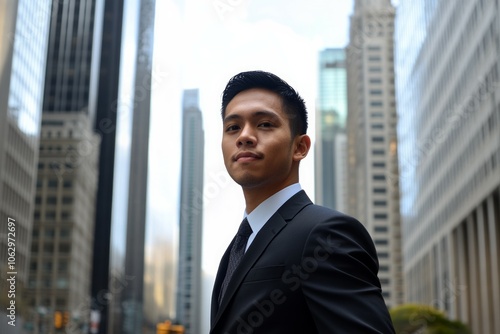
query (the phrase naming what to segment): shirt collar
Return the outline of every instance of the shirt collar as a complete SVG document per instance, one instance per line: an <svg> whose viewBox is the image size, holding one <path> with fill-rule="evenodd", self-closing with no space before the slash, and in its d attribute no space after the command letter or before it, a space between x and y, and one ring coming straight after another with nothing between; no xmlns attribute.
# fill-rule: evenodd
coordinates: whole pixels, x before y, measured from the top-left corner
<svg viewBox="0 0 500 334"><path fill-rule="evenodd" d="M279 191L273 195L268 198L257 206L250 214L244 213L244 217L246 217L251 227L253 232L250 236L247 244L247 248L260 230L276 211L288 200L302 189L299 183L295 183Z"/></svg>

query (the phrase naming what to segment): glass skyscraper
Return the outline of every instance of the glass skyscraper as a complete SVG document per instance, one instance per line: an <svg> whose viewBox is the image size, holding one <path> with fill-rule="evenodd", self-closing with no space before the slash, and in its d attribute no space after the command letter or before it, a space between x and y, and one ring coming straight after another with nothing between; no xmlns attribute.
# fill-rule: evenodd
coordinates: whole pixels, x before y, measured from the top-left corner
<svg viewBox="0 0 500 334"><path fill-rule="evenodd" d="M179 225L179 253L176 309L178 322L185 327L185 334L195 334L201 332L201 308L202 300L201 281L202 277L201 270L202 250L203 196L204 136L202 114L199 108L199 93L197 89L184 90L183 107L182 157Z"/></svg>
<svg viewBox="0 0 500 334"><path fill-rule="evenodd" d="M407 302L430 304L443 310L453 319L458 319L470 325L473 333L500 333L500 83L500 4L498 0L458 0L451 7L449 1L435 0L416 1L402 0L398 7L396 25L396 44L395 57L397 76L399 155L401 194L401 210L403 226L406 290Z"/></svg>
<svg viewBox="0 0 500 334"><path fill-rule="evenodd" d="M0 265L2 282L7 282L3 279L7 272L16 272L16 281L19 287L27 284L34 202L34 193L36 178L43 91L51 1L44 0L20 0L16 1L2 0L0 4L0 236ZM7 226L8 221L15 221L15 266L7 270L8 233ZM2 311L4 306L2 297ZM7 283L2 283L2 288Z"/></svg>
<svg viewBox="0 0 500 334"><path fill-rule="evenodd" d="M345 55L344 49L331 49L322 50L319 55L319 91L316 121L317 136L316 140L315 183L315 198L317 203L343 212L346 208L345 203L346 175L347 159L345 153L345 126L347 114L347 85Z"/></svg>

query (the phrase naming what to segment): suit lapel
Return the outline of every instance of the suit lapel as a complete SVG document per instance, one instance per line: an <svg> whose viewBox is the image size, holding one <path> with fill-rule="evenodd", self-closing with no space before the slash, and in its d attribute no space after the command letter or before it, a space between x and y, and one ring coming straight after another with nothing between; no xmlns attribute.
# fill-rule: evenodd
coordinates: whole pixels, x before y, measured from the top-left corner
<svg viewBox="0 0 500 334"><path fill-rule="evenodd" d="M260 257L271 241L274 239L293 217L307 205L312 203L304 191L300 191L289 199L266 223L259 232L242 259L242 261L236 269L221 302L220 308L216 305L218 293L219 293L228 259L230 244L221 261L221 265L218 272L214 286L214 291L212 297L212 314L216 314L215 319L212 318L212 329L224 312L229 302L249 271Z"/></svg>

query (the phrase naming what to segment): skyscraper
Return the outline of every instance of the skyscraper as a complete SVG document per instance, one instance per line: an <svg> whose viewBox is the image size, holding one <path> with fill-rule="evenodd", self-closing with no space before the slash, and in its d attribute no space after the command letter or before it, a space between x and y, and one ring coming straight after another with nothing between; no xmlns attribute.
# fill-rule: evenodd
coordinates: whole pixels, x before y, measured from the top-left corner
<svg viewBox="0 0 500 334"><path fill-rule="evenodd" d="M177 319L185 328L185 334L196 334L201 332L202 276L201 270L202 250L203 190L204 144L204 135L201 112L199 106L197 89L184 90L183 105L183 120L181 174L181 182L179 236L179 249L177 303Z"/></svg>
<svg viewBox="0 0 500 334"><path fill-rule="evenodd" d="M99 148L99 138L93 131L93 127L86 112L63 113L43 113L42 124L33 231L32 235L29 283L26 296L28 304L35 307L45 307L49 312L45 320L35 317L30 320L39 325L44 322L48 333L55 333L58 326L53 326L52 318L58 314L67 318L68 323L61 323L59 328L76 333L86 333L89 316L89 303L94 225L95 198L97 183L97 160Z"/></svg>
<svg viewBox="0 0 500 334"><path fill-rule="evenodd" d="M144 292L145 242L146 221L149 150L149 140L153 50L154 18L155 0L140 0L139 5L137 50L135 60L135 71L133 104L130 110L132 119L130 137L130 158L128 162L128 182L127 197L125 206L116 206L115 210L121 212L126 222L126 245L123 271L124 275L133 277L123 291L122 298L117 298L120 302L114 307L121 307L123 314L121 325L121 330L114 328L114 333L134 334L142 332L144 324L143 304Z"/></svg>
<svg viewBox="0 0 500 334"><path fill-rule="evenodd" d="M34 202L34 192L36 180L36 164L38 157L38 151L42 105L43 82L44 78L47 46L47 40L50 12L50 1L26 0L0 0L0 236L0 257L1 281L0 286L6 295L0 297L3 318L4 307L11 302L7 299L6 276L8 272L15 272L18 297L27 284ZM7 230L8 222L14 222L14 230ZM20 309L18 309L17 317L22 317ZM13 248L16 256L11 256ZM8 245L9 240L15 243Z"/></svg>
<svg viewBox="0 0 500 334"><path fill-rule="evenodd" d="M112 288L123 277L114 277L110 268L111 248L118 249L124 249L126 240L124 235L116 234L112 242L111 238L114 185L115 154L119 93L119 89L122 46L122 23L124 12L124 1L105 1L104 6L99 74L98 94L96 103L95 130L101 137L99 159L98 185L96 198L95 219L91 289L93 317L97 316L98 320L94 319L93 326L99 328L101 333L105 333L110 323L109 311L111 294L118 294L117 288ZM115 312L115 320L121 312ZM122 268L123 263L119 263Z"/></svg>
<svg viewBox="0 0 500 334"><path fill-rule="evenodd" d="M40 147L40 159L36 196L35 227L33 231L32 256L30 267L29 306L34 307L44 307L49 310L48 317L55 319L66 314L66 323L55 327L63 326L77 332L85 331L88 324L93 235L95 219L94 215L97 167L97 153L99 149L99 141L95 136L93 123L95 115L103 3L95 1L52 1L45 79L42 128L43 138ZM55 332L51 322L48 326L49 332ZM35 323L40 323L39 319L35 319ZM70 319L76 320L70 324Z"/></svg>
<svg viewBox="0 0 500 334"><path fill-rule="evenodd" d="M473 333L500 333L500 83L500 13L498 1L459 0L451 7L448 1L400 1L396 24L397 93L399 108L399 157L401 188L401 209L403 225L406 289L407 301L432 305L446 311L449 316L469 324Z"/></svg>
<svg viewBox="0 0 500 334"><path fill-rule="evenodd" d="M321 50L319 57L319 92L317 112L317 130L315 162L315 198L317 203L340 211L345 211L345 192L347 184L345 176L347 161L345 153L345 125L347 113L347 83L345 61L345 53L343 49L332 49Z"/></svg>
<svg viewBox="0 0 500 334"><path fill-rule="evenodd" d="M346 50L347 56L348 90L347 144L348 148L348 212L362 221L366 226L374 241L378 254L380 266L379 275L385 300L388 308L403 303L403 289L400 226L397 145L396 129L397 123L394 85L393 30L395 11L389 0L368 1L357 0L351 20L350 31L350 41Z"/></svg>
<svg viewBox="0 0 500 334"><path fill-rule="evenodd" d="M48 50L43 108L43 112L74 112L87 111L93 122L95 115L95 108L98 85L97 84L100 59L100 47L102 24L103 3L94 0L90 1L69 0L71 1L53 1Z"/></svg>

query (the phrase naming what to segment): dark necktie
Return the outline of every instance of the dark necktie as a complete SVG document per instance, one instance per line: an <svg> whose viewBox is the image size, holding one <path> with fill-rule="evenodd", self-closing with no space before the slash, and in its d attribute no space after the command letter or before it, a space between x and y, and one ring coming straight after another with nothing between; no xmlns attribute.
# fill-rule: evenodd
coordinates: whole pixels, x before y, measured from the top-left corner
<svg viewBox="0 0 500 334"><path fill-rule="evenodd" d="M240 262L245 252L246 245L249 237L252 233L252 230L246 218L245 218L240 225L240 226L230 252L228 265L225 277L221 287L219 298L219 303L221 302L227 287L235 270Z"/></svg>

